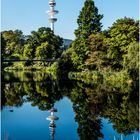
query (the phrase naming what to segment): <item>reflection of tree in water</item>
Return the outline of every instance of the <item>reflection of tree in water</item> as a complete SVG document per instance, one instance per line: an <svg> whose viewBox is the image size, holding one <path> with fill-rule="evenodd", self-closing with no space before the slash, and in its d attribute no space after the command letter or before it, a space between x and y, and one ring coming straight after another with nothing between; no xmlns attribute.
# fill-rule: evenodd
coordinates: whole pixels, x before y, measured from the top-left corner
<svg viewBox="0 0 140 140"><path fill-rule="evenodd" d="M102 133L101 132L102 127L101 123L101 119L99 118L97 114L92 114L92 112L90 110L90 102L88 100L88 96L89 96L85 91L85 86L82 85L84 84L78 83L73 89L71 93L71 99L73 103L73 107L76 114L75 119L78 123L78 132L81 140L98 140L99 137L103 137Z"/></svg>
<svg viewBox="0 0 140 140"><path fill-rule="evenodd" d="M57 88L58 90L57 86L54 81L48 81L50 82L38 83L29 83L24 85L25 89L29 96L28 97L28 102L29 100L32 104L32 106L38 106L39 108L39 109L43 110L47 110L51 108L55 102L61 99L62 97L62 95L58 92ZM31 88L32 86L32 90L31 92Z"/></svg>
<svg viewBox="0 0 140 140"><path fill-rule="evenodd" d="M4 99L2 102L2 106L14 106L18 107L22 106L22 105L24 101L23 96L24 96L23 87L21 83L2 83L2 99Z"/></svg>
<svg viewBox="0 0 140 140"><path fill-rule="evenodd" d="M97 86L86 85L82 83L77 82L71 93L71 99L73 103L73 107L76 114L75 118L79 125L78 129L78 133L79 133L81 139L97 139L102 135L100 131L102 126L100 121L99 116L104 117L109 119L113 125L114 129L115 129L120 133L127 135L128 135L134 132L134 131L138 131L138 124L139 120L138 111L138 94L136 90L136 88L127 88L126 93L122 92L118 89L113 88L115 87L110 87L106 85L95 85Z"/></svg>
<svg viewBox="0 0 140 140"><path fill-rule="evenodd" d="M117 133L122 133L126 135L133 133L134 131L138 131L139 126L138 125L139 120L138 109L138 92L136 91L128 91L128 93L122 93L114 92L107 94L107 106L105 106L103 111L101 113L103 116L109 118L109 119L112 123L114 128L119 132Z"/></svg>
<svg viewBox="0 0 140 140"><path fill-rule="evenodd" d="M43 110L47 110L51 108L55 102L61 99L62 97L62 96L58 90L58 85L57 87L56 81L52 80L49 76L43 73L39 73L38 75L32 75L33 78L31 79L34 79L34 82L24 83L24 87L26 94L27 92L28 98L28 102L29 100L32 104L32 106L38 106L39 108L39 109ZM45 81L43 82L39 82L40 81ZM35 82L36 80L37 82ZM31 75L30 76L31 78Z"/></svg>
<svg viewBox="0 0 140 140"><path fill-rule="evenodd" d="M9 82L9 81L11 82L14 81L12 82L19 81L19 77L15 77L17 76L12 72L6 72L6 73L2 71L1 74L1 82Z"/></svg>
<svg viewBox="0 0 140 140"><path fill-rule="evenodd" d="M58 87L57 82L51 79L48 74L40 73L25 73L21 72L23 73L15 73L16 81L18 78L18 81L20 80L21 82L14 82L13 80L13 83L3 83L3 92L2 90L3 105L16 106L20 106L23 104L24 100L23 101L23 96L26 95L26 100L30 102L31 102L32 106L37 106L40 108L38 109L45 110L50 109L56 101L60 100L62 97L61 93L57 90L61 90ZM10 77L11 73L8 73L10 74L10 75L6 77ZM14 74L12 72L12 78ZM45 82L42 82L43 81Z"/></svg>
<svg viewBox="0 0 140 140"><path fill-rule="evenodd" d="M74 105L74 110L76 114L75 119L78 123L78 132L81 140L98 140L99 137L103 137L102 133L101 132L102 127L100 118L99 118L93 114L89 111L89 106L84 107L80 106L77 107L77 104L76 107Z"/></svg>
<svg viewBox="0 0 140 140"><path fill-rule="evenodd" d="M126 92L122 92L123 88L121 84L121 90L104 84L90 85L85 85L84 83L76 82L67 83L53 80L47 75L43 74L36 75L32 74L26 74L26 78L28 81L28 78L32 79L32 82L18 83L2 83L2 106L21 106L24 101L23 96L26 95L27 101L31 102L32 106L38 106L42 110L47 110L53 107L54 103L59 100L64 96L69 97L73 103L73 109L76 114L75 119L78 123L78 132L81 140L85 140L87 139L91 140L95 140L102 136L101 131L102 126L100 117L104 117L109 119L113 125L114 128L120 133L127 135L134 131L138 131L138 123L139 119L138 112L138 89L136 84L134 83L132 88L128 87L130 88L123 90ZM43 81L45 82L38 82Z"/></svg>
<svg viewBox="0 0 140 140"><path fill-rule="evenodd" d="M2 86L1 91L1 109L3 109L3 108L6 104L6 99L4 91L5 89L5 84L3 83L1 83L1 88Z"/></svg>

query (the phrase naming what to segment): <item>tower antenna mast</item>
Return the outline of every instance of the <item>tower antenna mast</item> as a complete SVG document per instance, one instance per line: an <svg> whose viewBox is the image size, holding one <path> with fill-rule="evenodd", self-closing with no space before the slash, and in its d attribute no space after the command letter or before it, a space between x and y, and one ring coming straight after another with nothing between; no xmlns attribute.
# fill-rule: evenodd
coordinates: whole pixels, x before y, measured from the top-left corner
<svg viewBox="0 0 140 140"><path fill-rule="evenodd" d="M56 5L56 4L55 0L49 0L50 11L49 9L48 13L50 17L49 20L51 28L51 29L54 33L54 24L57 20L57 18L55 18L55 13L56 15L59 11L54 9L54 8Z"/></svg>

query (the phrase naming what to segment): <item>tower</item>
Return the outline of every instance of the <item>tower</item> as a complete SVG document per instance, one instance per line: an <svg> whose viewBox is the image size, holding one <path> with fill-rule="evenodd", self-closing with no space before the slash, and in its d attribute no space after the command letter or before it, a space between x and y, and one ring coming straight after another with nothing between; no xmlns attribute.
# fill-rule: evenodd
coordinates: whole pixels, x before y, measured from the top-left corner
<svg viewBox="0 0 140 140"><path fill-rule="evenodd" d="M46 118L46 119L50 121L50 125L49 126L50 130L51 140L54 140L55 131L55 127L56 127L55 121L59 119L58 117L54 115L54 112L58 112L56 111L58 110L53 107L48 111L52 114Z"/></svg>
<svg viewBox="0 0 140 140"><path fill-rule="evenodd" d="M57 20L58 19L54 17L56 13L57 15L58 11L53 8L57 5L56 4L55 0L49 0L50 11L49 9L48 13L50 17L49 20L51 26L51 30L54 31L54 24Z"/></svg>

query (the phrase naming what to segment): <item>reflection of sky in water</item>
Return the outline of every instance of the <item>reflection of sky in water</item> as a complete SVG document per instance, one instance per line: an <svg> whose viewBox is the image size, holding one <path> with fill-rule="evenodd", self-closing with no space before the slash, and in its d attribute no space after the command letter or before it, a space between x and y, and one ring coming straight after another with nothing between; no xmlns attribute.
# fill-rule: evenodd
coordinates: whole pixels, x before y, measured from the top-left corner
<svg viewBox="0 0 140 140"><path fill-rule="evenodd" d="M40 111L37 107L33 107L29 104L31 103L25 103L22 107L18 108L13 108L14 110L14 112L10 112L8 108L5 108L2 112L2 134L7 134L10 136L10 140L50 140L49 123L50 122L45 119L51 114L49 112L45 111ZM56 130L55 139L58 140L62 139L71 140L78 140L77 127L77 125L74 120L74 114L72 110L72 103L66 98L65 98L59 102L56 103L56 107L58 111L58 112L54 113L60 118L58 119L60 120L56 121Z"/></svg>
<svg viewBox="0 0 140 140"><path fill-rule="evenodd" d="M138 133L135 133L128 136L126 136L119 134L113 129L112 124L107 120L109 119L104 119L103 117L102 122L103 126L104 126L102 130L102 132L104 135L104 136L103 140L115 140L113 139L115 135L116 139L117 140L118 140L118 138L119 136L119 140L122 140L120 138L123 137L123 140L133 140L133 136L135 139L136 140L137 137L138 139ZM100 138L99 140L101 140Z"/></svg>
<svg viewBox="0 0 140 140"><path fill-rule="evenodd" d="M33 107L28 103L24 103L23 107L17 108L13 108L14 111L12 112L9 111L9 108L5 108L2 112L2 134L8 135L10 136L10 140L49 140L51 139L49 127L49 123L50 122L45 119L51 114L49 112L45 111L40 111L37 107ZM72 108L72 104L68 98L64 97L64 98L55 104L55 108L59 111L54 114L59 117L59 119L56 123L56 127L55 140L79 140L78 133L77 135L77 130L78 126L74 119L74 113ZM107 119L102 119L103 125L104 126L102 130L104 136L103 140L109 140L109 136L114 136L114 135L118 136L117 132L113 129L111 123L109 123ZM138 133L125 137L125 140L132 140L133 135L135 136L137 135L138 137Z"/></svg>

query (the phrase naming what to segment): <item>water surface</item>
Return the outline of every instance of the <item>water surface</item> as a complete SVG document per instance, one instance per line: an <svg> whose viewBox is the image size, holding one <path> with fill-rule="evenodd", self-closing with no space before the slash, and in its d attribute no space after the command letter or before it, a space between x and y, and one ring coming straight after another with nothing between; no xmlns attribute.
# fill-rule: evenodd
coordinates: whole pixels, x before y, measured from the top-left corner
<svg viewBox="0 0 140 140"><path fill-rule="evenodd" d="M20 72L13 72L9 73L4 73L2 76L2 107L1 105L2 113L2 140L8 139L11 140L52 140L50 139L59 140L113 140L115 135L115 139L123 137L126 140L130 140L138 138L138 122L139 118L138 113L138 94L136 89L129 88L123 87L127 89L125 89L125 93L119 89L117 90L112 87L101 85L91 85L80 82L68 80L69 81L61 81L45 73L39 72L26 73ZM53 107L57 108L57 112L53 113L60 119L54 121L56 127L50 128L50 121L46 118L52 114L48 110Z"/></svg>

